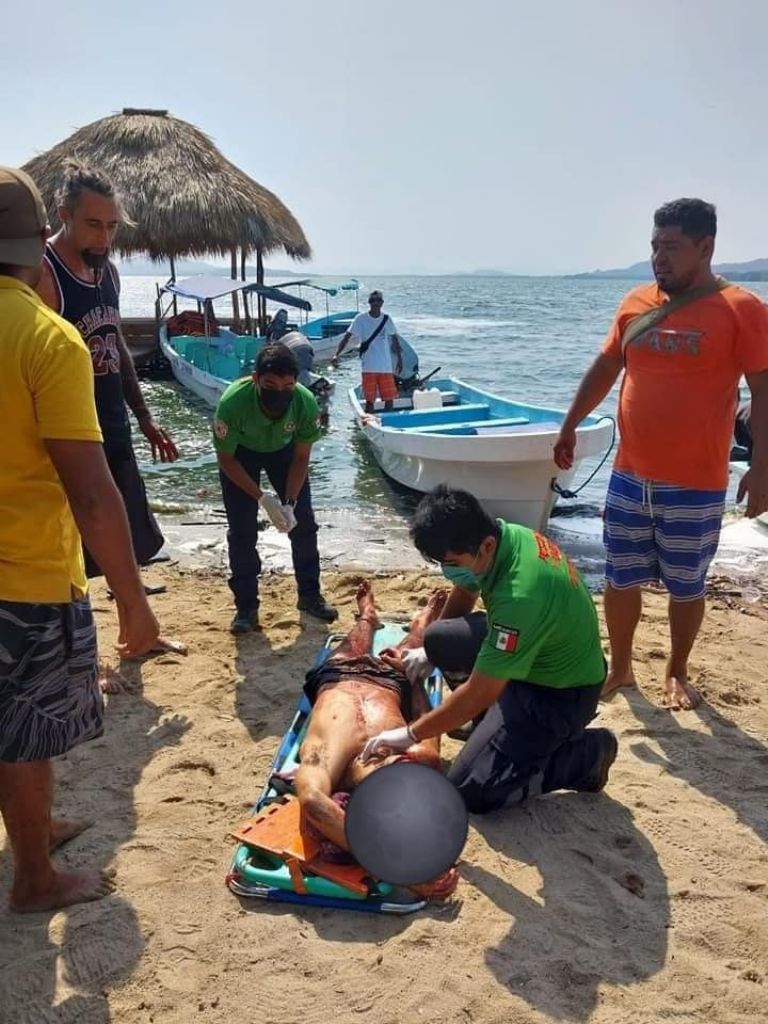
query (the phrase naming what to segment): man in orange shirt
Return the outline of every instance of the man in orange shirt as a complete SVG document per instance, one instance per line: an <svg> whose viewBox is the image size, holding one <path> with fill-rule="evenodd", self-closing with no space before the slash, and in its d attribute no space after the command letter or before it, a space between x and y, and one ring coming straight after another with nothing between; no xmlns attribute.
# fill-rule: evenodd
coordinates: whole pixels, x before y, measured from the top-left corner
<svg viewBox="0 0 768 1024"><path fill-rule="evenodd" d="M740 377L745 374L752 396L752 417L755 442L752 465L742 479L737 500L747 499L747 517L754 517L768 510L768 310L755 295L714 277L711 267L716 231L716 208L700 199L680 199L660 207L654 215L651 262L657 283L634 288L623 300L600 353L586 373L564 421L554 452L555 463L565 469L573 464L577 425L604 399L623 369L618 418L621 440L605 503L604 533L607 555L604 603L612 660L602 695L636 685L632 664L633 637L642 612L641 585L662 581L669 592L670 653L666 673L666 706L687 709L696 706L701 698L688 680L688 659L703 619L706 572L718 543L728 477L728 464ZM633 320L670 301L671 311L644 330L624 336Z"/></svg>

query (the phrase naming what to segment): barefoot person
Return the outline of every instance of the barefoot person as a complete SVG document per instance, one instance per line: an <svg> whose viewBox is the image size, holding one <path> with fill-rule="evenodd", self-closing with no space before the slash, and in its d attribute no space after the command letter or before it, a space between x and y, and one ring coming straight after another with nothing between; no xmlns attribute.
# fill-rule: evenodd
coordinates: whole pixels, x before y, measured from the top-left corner
<svg viewBox="0 0 768 1024"><path fill-rule="evenodd" d="M408 635L396 648L390 648L379 657L371 656L373 634L380 624L375 608L372 586L364 581L357 591L359 619L342 643L324 663L307 674L305 690L314 708L300 753L300 766L296 775L295 786L305 820L337 847L348 851L344 829L344 811L333 794L352 791L371 772L402 758L404 754L383 750L364 765L358 758L367 741L382 729L405 728L407 722L426 713L430 706L421 680L411 685L405 674L401 658L405 652L421 646L425 628L438 617L446 598L446 591L435 591L423 610L414 617ZM427 884L413 887L414 891L425 897L435 899L447 898L454 889L459 878L454 868ZM440 770L437 738L423 741L411 741L405 750L407 758Z"/></svg>
<svg viewBox="0 0 768 1024"><path fill-rule="evenodd" d="M485 713L448 773L470 811L480 813L510 806L532 795L563 789L594 793L604 787L617 752L616 739L608 729L586 729L595 714L605 669L594 602L578 573L550 540L525 527L490 518L471 494L442 485L420 500L410 533L419 552L438 563L453 587L439 620L425 630L423 648L403 655L406 670L413 679L425 673L428 662L463 680L436 708L418 717L406 727L386 728L367 743L362 759L379 755L383 750L398 751L453 730ZM487 612L472 612L481 595Z"/></svg>
<svg viewBox="0 0 768 1024"><path fill-rule="evenodd" d="M118 602L121 654L134 657L150 650L158 639L158 624L149 608L133 555L125 510L104 458L94 400L91 358L77 331L45 306L34 290L39 280L47 230L46 211L31 178L12 168L0 168L0 377L3 382L4 443L0 457L0 809L9 839L15 867L9 905L16 911L38 911L99 898L111 890L111 881L98 870L62 871L51 861L50 852L89 824L51 818L53 781L51 759L102 733L102 699L97 680L97 647L78 530L101 564Z"/></svg>
<svg viewBox="0 0 768 1024"><path fill-rule="evenodd" d="M111 182L103 174L72 161L67 171L58 198L61 229L46 245L42 275L36 289L47 305L76 327L87 346L92 359L96 407L107 463L125 506L136 559L140 566L148 563L163 546L164 538L148 503L145 486L136 462L126 405L131 408L140 429L150 444L153 457L169 463L178 459L178 450L169 435L156 423L143 398L131 356L121 332L119 305L120 282L116 267L109 257L116 232L125 215ZM122 692L125 688L125 679L105 662L100 667L100 683L105 692ZM85 565L88 578L103 575L103 568L85 543ZM185 646L164 638L159 645L184 654Z"/></svg>
<svg viewBox="0 0 768 1024"><path fill-rule="evenodd" d="M739 487L738 500L748 497L746 516L755 517L768 509L768 311L757 297L714 276L711 266L716 230L715 207L698 199L679 199L655 211L651 261L657 283L636 288L623 299L601 352L585 375L565 419L553 453L556 463L565 470L573 464L577 425L605 398L623 369L618 418L621 440L606 498L603 533L607 551L604 605L612 659L603 695L636 685L632 661L633 639L642 611L641 586L663 582L669 593L670 654L666 668L666 705L672 708L692 709L701 699L689 680L688 660L703 619L706 572L717 547L724 506L739 379L745 374L752 396L753 460Z"/></svg>
<svg viewBox="0 0 768 1024"><path fill-rule="evenodd" d="M112 183L101 173L72 162L63 181L58 200L61 229L47 244L42 276L37 290L46 303L77 328L91 353L94 377L96 405L108 465L126 506L137 563L144 565L159 552L165 540L149 507L145 487L136 462L126 404L132 411L139 427L151 446L153 458L172 463L179 454L170 436L155 421L144 400L131 357L122 334L119 307L120 282L117 270L110 258L111 245L124 215ZM89 576L102 575L100 566L86 548L86 568Z"/></svg>

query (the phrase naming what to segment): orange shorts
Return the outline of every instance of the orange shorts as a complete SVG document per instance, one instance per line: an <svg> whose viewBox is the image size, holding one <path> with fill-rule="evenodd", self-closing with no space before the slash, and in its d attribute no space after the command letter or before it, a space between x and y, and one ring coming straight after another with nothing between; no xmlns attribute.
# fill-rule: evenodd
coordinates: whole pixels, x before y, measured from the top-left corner
<svg viewBox="0 0 768 1024"><path fill-rule="evenodd" d="M362 389L364 400L371 403L375 401L377 391L383 402L393 401L399 396L393 373L374 373L362 372Z"/></svg>

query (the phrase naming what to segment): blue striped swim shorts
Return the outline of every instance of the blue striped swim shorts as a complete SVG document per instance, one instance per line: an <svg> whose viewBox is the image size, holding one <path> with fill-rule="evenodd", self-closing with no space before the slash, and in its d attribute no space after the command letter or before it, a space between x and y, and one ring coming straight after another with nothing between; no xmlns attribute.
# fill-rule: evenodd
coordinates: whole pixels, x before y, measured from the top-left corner
<svg viewBox="0 0 768 1024"><path fill-rule="evenodd" d="M20 603L0 600L0 762L24 762L49 759L64 753L76 745L101 734L103 727L103 702L98 680L98 662L95 626L89 601L85 599L67 604Z"/></svg>
<svg viewBox="0 0 768 1024"><path fill-rule="evenodd" d="M617 590L662 581L673 598L681 601L698 599L704 595L707 570L717 548L725 500L725 491L698 490L640 479L629 473L614 470L609 482L604 515L604 541L606 549L606 580Z"/></svg>

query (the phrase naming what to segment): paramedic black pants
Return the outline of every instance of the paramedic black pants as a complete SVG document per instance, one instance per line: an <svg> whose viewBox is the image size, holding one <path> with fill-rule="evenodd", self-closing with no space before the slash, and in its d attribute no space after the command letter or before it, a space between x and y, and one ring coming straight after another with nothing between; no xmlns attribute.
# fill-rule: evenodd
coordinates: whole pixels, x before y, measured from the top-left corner
<svg viewBox="0 0 768 1024"><path fill-rule="evenodd" d="M605 750L606 730L585 728L595 716L601 685L581 686L559 689L511 679L499 699L490 707L475 728L448 773L448 778L457 787L470 811L480 813L510 806L531 796L556 790L588 788L590 779ZM425 650L430 661L444 672L470 674L487 630L487 616L479 612L462 618L437 621L427 628L424 639Z"/></svg>
<svg viewBox="0 0 768 1024"><path fill-rule="evenodd" d="M245 615L259 608L258 592L261 561L257 550L259 505L257 501L247 494L220 472L220 479L228 526L227 536L230 572L229 585L233 593L237 610ZM307 478L298 496L294 509L297 525L289 534L294 572L299 598L314 598L320 594L320 569L317 542L317 526L312 509L310 487ZM284 500L287 475L293 454L293 445L289 445L275 452L264 453L237 446L235 457L259 487L262 469L280 499Z"/></svg>

